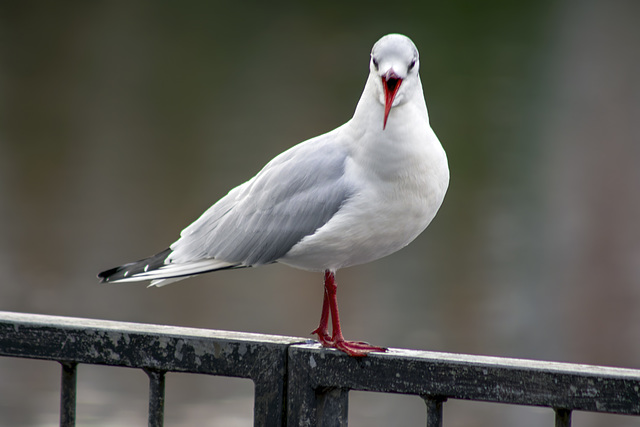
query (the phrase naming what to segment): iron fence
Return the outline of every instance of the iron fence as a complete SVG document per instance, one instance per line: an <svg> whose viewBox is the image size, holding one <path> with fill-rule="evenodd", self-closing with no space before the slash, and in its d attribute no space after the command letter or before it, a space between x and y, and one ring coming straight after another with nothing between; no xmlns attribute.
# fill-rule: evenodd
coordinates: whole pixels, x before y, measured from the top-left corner
<svg viewBox="0 0 640 427"><path fill-rule="evenodd" d="M338 351L323 349L316 342L300 338L233 332L4 312L0 312L0 355L5 356L58 361L61 365L60 426L75 426L77 364L107 365L143 369L149 377L149 426L162 426L164 413L164 382L166 372L184 372L252 379L255 385L254 426L347 426L348 391L358 390L419 395L426 401L426 425L430 427L443 426L443 404L448 398L547 407L555 411L555 427L571 426L571 415L574 410L633 415L640 415L640 370L492 357L397 349L384 353L374 353L365 358L352 358Z"/></svg>

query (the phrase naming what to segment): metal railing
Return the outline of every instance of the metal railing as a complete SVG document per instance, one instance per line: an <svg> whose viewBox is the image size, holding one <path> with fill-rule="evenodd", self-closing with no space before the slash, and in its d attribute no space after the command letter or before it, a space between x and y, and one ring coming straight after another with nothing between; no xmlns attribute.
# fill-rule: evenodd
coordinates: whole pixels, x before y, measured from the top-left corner
<svg viewBox="0 0 640 427"><path fill-rule="evenodd" d="M75 422L77 364L91 364L138 368L146 371L150 381L149 406L149 426L162 426L164 413L164 380L166 372L185 372L252 379L255 385L254 426L347 426L348 390L358 390L419 395L426 401L428 427L443 426L443 403L449 398L548 407L555 410L555 427L571 426L571 413L575 410L634 415L640 415L640 370L515 359L395 349L385 353L374 353L365 358L353 358L334 350L323 349L315 342L299 338L40 315L0 312L0 355L57 361L62 365L60 419L61 426L73 426Z"/></svg>

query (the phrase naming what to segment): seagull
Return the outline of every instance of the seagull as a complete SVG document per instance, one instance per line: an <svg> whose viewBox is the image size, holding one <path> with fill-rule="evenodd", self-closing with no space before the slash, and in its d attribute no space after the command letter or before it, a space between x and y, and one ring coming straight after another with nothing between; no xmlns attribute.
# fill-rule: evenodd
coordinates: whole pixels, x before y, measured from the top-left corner
<svg viewBox="0 0 640 427"><path fill-rule="evenodd" d="M153 256L104 271L97 275L104 283L151 281L149 286L161 286L200 274L219 270L261 266L277 262L301 269L324 273L324 295L319 325L313 332L324 347L335 348L355 357L365 356L371 352L385 352L385 348L358 341L348 341L343 337L339 316L335 275L338 269L370 262L396 252L414 240L431 222L442 203L449 184L449 172L446 154L430 125L419 73L419 52L410 38L399 34L388 34L375 43L370 54L369 73L362 95L350 120L332 131L299 143L274 158L254 177L230 191L181 232L180 238L167 249Z"/></svg>

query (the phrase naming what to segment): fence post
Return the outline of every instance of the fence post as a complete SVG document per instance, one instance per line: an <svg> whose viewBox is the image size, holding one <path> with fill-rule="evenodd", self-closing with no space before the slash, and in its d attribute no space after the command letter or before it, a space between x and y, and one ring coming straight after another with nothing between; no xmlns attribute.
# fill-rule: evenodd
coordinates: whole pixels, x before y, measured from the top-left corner
<svg viewBox="0 0 640 427"><path fill-rule="evenodd" d="M315 400L317 424L320 427L346 427L348 423L348 390L340 388L329 388L331 389L316 390Z"/></svg>
<svg viewBox="0 0 640 427"><path fill-rule="evenodd" d="M346 427L348 422L348 389L339 387L327 387L319 385L313 378L312 371L316 368L317 364L312 354L304 354L301 349L293 346L289 350L287 389L287 426L297 427L302 426L335 426Z"/></svg>

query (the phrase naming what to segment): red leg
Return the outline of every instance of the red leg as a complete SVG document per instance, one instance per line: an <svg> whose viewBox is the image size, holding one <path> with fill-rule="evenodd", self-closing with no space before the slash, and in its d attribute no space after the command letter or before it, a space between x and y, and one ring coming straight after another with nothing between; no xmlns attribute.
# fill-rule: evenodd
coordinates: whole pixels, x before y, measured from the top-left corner
<svg viewBox="0 0 640 427"><path fill-rule="evenodd" d="M330 314L330 310L328 296L327 291L325 286L323 296L324 294L323 301L322 310L320 322L318 328L311 332L311 334L317 334L320 341L322 345L326 347L330 347L333 345L332 338L329 334L328 326L328 322Z"/></svg>
<svg viewBox="0 0 640 427"><path fill-rule="evenodd" d="M327 270L325 273L325 290L323 304L322 314L319 327L313 332L318 334L320 342L326 347L336 348L346 353L351 356L360 357L365 356L369 353L374 351L385 352L385 348L374 346L364 342L360 342L346 341L342 334L338 309L337 300L337 286L335 283L335 277L333 272ZM331 314L332 324L332 337L328 336L328 318Z"/></svg>

